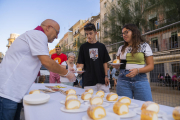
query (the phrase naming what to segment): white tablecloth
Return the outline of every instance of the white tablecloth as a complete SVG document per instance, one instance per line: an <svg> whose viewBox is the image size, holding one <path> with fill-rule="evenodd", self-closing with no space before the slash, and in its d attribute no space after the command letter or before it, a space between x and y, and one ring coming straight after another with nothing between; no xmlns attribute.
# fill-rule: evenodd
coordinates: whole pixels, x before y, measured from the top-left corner
<svg viewBox="0 0 180 120"><path fill-rule="evenodd" d="M60 108L65 105L60 103L61 100L65 100L66 95L60 94L60 92L56 92L54 93L50 93L50 98L49 102L45 103L46 104L35 105L31 105L24 103L23 102L24 107L24 111L25 117L26 120L81 120L83 116L87 114L87 112L75 113L66 113L61 111ZM41 84L37 83L37 84L34 83L31 88L30 88L28 92L32 90L39 89L49 89L44 86L51 86L58 85L65 86L67 85L59 84ZM162 110L168 114L166 115L172 115L173 107L163 106L165 105L160 105L160 110ZM84 89L68 86L66 87L68 88L62 88L60 89L67 90L71 88L72 88L76 90L77 94L81 94L85 91ZM132 103L135 103L139 105L140 108L144 102L145 101L141 101L132 99ZM125 120L133 120L138 118L139 116L138 114L136 117L127 119ZM113 103L109 103L111 104L107 107L104 108L106 109L111 107L113 107ZM82 104L84 104L83 102ZM132 108L131 110L133 110Z"/></svg>

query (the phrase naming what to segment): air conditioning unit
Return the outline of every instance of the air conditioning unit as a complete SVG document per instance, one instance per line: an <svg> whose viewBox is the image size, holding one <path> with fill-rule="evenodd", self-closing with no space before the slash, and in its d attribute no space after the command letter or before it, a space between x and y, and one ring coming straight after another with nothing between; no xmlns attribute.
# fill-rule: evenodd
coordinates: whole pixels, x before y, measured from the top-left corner
<svg viewBox="0 0 180 120"><path fill-rule="evenodd" d="M153 48L152 51L154 52L158 52L158 48Z"/></svg>

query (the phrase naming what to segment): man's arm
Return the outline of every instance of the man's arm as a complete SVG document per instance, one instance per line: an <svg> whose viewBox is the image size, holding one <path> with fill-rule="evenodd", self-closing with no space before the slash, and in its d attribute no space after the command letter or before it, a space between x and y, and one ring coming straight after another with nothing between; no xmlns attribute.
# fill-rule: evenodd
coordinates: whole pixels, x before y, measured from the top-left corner
<svg viewBox="0 0 180 120"><path fill-rule="evenodd" d="M103 64L105 75L105 85L108 86L109 84L109 80L107 74L107 63L105 63Z"/></svg>
<svg viewBox="0 0 180 120"><path fill-rule="evenodd" d="M38 57L42 64L44 66L50 71L55 72L53 73L57 73L61 75L66 75L68 71L69 70L67 70L61 66L53 60L48 57L50 56L44 55L39 55Z"/></svg>
<svg viewBox="0 0 180 120"><path fill-rule="evenodd" d="M74 82L76 79L75 75L73 75L75 74L71 72L64 68L54 61L55 60L50 59L48 55L39 55L38 57L42 64L44 66L49 70L55 73L57 73L63 76L67 76L65 77L68 78L70 82Z"/></svg>
<svg viewBox="0 0 180 120"><path fill-rule="evenodd" d="M107 73L107 63L105 63L103 64L105 75L109 75Z"/></svg>

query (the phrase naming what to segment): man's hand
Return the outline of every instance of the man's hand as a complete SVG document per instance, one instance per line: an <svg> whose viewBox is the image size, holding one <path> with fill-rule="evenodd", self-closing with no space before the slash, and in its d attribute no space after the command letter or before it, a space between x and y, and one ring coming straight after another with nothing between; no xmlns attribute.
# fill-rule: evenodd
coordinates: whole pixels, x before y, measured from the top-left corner
<svg viewBox="0 0 180 120"><path fill-rule="evenodd" d="M75 74L69 71L68 75L66 76L69 80L71 82L75 82L76 79Z"/></svg>
<svg viewBox="0 0 180 120"><path fill-rule="evenodd" d="M105 77L105 85L108 86L109 85L109 81L108 77Z"/></svg>
<svg viewBox="0 0 180 120"><path fill-rule="evenodd" d="M139 69L136 68L129 70L131 72L125 76L131 78L132 78L136 76L138 74L138 70Z"/></svg>

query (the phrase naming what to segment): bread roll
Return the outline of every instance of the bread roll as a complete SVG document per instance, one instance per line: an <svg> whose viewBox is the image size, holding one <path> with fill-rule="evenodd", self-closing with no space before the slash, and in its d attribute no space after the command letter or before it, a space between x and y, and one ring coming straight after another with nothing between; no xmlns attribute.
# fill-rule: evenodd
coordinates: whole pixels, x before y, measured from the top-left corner
<svg viewBox="0 0 180 120"><path fill-rule="evenodd" d="M129 113L129 109L127 104L119 102L116 102L113 107L114 114L115 113L119 115L123 115Z"/></svg>
<svg viewBox="0 0 180 120"><path fill-rule="evenodd" d="M119 99L118 102L125 103L128 105L132 104L131 103L131 99L128 97L123 97Z"/></svg>
<svg viewBox="0 0 180 120"><path fill-rule="evenodd" d="M149 111L144 109L144 110L141 111L141 120L158 120L158 118L157 113L153 111Z"/></svg>
<svg viewBox="0 0 180 120"><path fill-rule="evenodd" d="M153 111L157 113L159 112L159 105L156 103L149 101L146 102L142 105L141 110L146 110Z"/></svg>
<svg viewBox="0 0 180 120"><path fill-rule="evenodd" d="M92 105L88 108L87 113L88 115L91 119L96 120L104 118L106 116L106 112L104 108L101 106L96 105Z"/></svg>
<svg viewBox="0 0 180 120"><path fill-rule="evenodd" d="M40 90L33 90L28 93L30 94L36 94L40 93Z"/></svg>
<svg viewBox="0 0 180 120"><path fill-rule="evenodd" d="M82 68L77 68L77 71L82 71Z"/></svg>
<svg viewBox="0 0 180 120"><path fill-rule="evenodd" d="M92 89L86 89L85 92L89 92L89 93L93 94L94 90Z"/></svg>
<svg viewBox="0 0 180 120"><path fill-rule="evenodd" d="M180 120L180 106L176 107L175 107L173 111L173 115L172 113L174 119L176 120Z"/></svg>
<svg viewBox="0 0 180 120"><path fill-rule="evenodd" d="M97 92L96 95L97 95L103 98L105 94L103 90L102 92L101 90Z"/></svg>
<svg viewBox="0 0 180 120"><path fill-rule="evenodd" d="M102 105L103 104L103 100L102 97L95 95L96 96L92 96L90 99L90 104L93 105Z"/></svg>
<svg viewBox="0 0 180 120"><path fill-rule="evenodd" d="M66 96L66 100L70 99L71 98L78 99L77 95L75 94L69 94Z"/></svg>
<svg viewBox="0 0 180 120"><path fill-rule="evenodd" d="M79 109L81 104L79 100L77 99L69 98L71 99L66 100L65 103L65 108L69 110L75 109Z"/></svg>
<svg viewBox="0 0 180 120"><path fill-rule="evenodd" d="M117 101L118 99L118 95L115 93L111 93L113 92L109 93L106 97L107 101Z"/></svg>
<svg viewBox="0 0 180 120"><path fill-rule="evenodd" d="M120 63L120 60L118 59L116 59L112 62L115 63Z"/></svg>
<svg viewBox="0 0 180 120"><path fill-rule="evenodd" d="M76 94L76 91L74 89L70 89L66 91L66 95L71 94Z"/></svg>
<svg viewBox="0 0 180 120"><path fill-rule="evenodd" d="M88 92L84 92L81 96L81 99L84 100L89 100L92 96L92 94Z"/></svg>

